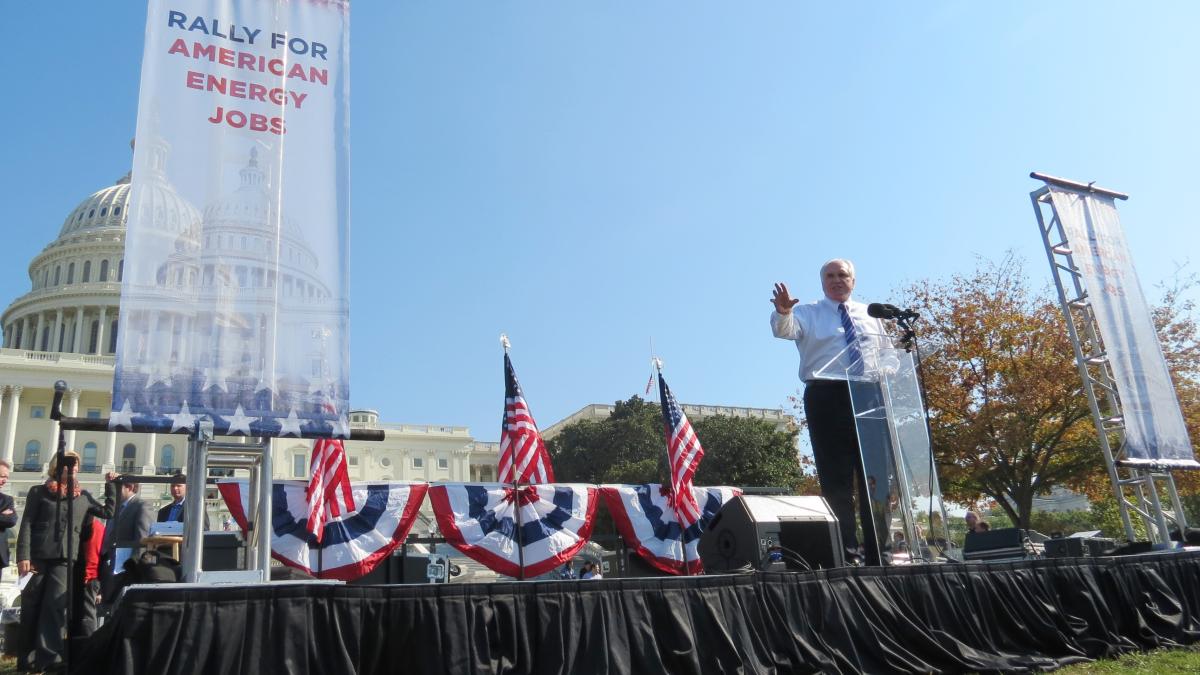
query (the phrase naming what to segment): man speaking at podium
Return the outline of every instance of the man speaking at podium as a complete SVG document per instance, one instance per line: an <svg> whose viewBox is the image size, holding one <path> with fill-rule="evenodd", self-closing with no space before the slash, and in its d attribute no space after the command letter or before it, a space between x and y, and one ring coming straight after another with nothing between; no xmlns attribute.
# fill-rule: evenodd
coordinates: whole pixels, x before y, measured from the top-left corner
<svg viewBox="0 0 1200 675"><path fill-rule="evenodd" d="M862 364L861 347L886 333L882 321L868 316L867 305L850 299L855 283L855 268L848 259L833 259L821 266L820 277L825 298L802 306L790 294L785 283L776 283L773 291L771 325L775 337L794 341L800 356L799 375L805 385L803 397L805 414L822 494L837 519L849 562L860 563L880 564L880 536L886 536L888 515L885 508L880 519L883 532L877 534L873 524L869 486L863 483L864 474L848 381L820 378L815 373L844 351L849 360ZM865 542L860 549L855 522L854 486L857 475L859 510ZM881 481L878 486L886 491L888 481ZM887 495L880 500L886 506Z"/></svg>

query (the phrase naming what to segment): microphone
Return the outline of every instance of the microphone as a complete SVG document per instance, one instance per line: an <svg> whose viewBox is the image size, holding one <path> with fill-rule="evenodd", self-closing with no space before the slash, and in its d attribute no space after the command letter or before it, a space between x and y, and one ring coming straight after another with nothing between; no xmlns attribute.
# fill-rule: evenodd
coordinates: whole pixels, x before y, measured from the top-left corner
<svg viewBox="0 0 1200 675"><path fill-rule="evenodd" d="M51 419L58 420L62 418L61 408L61 403L68 386L64 380L57 380L54 385L55 390L51 410Z"/></svg>
<svg viewBox="0 0 1200 675"><path fill-rule="evenodd" d="M901 311L893 305L882 303L872 303L868 305L867 312L870 317L882 319L895 319Z"/></svg>
<svg viewBox="0 0 1200 675"><path fill-rule="evenodd" d="M885 319L909 320L918 318L919 314L912 310L907 310L901 309L893 305L884 303L872 303L868 305L867 311L868 315L874 318Z"/></svg>

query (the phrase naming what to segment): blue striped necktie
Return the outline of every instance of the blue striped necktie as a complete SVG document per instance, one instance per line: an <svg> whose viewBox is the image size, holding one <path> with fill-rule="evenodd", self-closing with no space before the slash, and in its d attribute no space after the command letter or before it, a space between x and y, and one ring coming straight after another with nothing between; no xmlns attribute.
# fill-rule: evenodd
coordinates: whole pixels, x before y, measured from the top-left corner
<svg viewBox="0 0 1200 675"><path fill-rule="evenodd" d="M844 332L844 337L848 346L846 352L849 360L848 373L852 375L863 375L863 359L858 343L858 335L845 303L839 303L838 307L840 319Z"/></svg>

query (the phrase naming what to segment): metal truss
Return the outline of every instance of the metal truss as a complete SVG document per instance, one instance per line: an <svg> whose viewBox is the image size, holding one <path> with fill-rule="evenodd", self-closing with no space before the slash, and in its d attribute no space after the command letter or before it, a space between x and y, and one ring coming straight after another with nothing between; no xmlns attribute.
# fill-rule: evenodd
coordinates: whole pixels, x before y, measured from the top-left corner
<svg viewBox="0 0 1200 675"><path fill-rule="evenodd" d="M1172 475L1164 468L1123 465L1126 455L1124 418L1108 355L1104 348L1092 305L1073 257L1072 248L1051 201L1049 186L1044 186L1030 194L1083 385L1097 433L1100 447L1113 488L1126 536L1130 542L1137 539L1131 518L1131 512L1139 516L1152 542L1158 544L1170 543L1170 522L1183 532L1186 527L1185 516ZM1095 192L1126 200L1127 195L1034 172L1033 178L1076 190ZM1163 511L1159 488L1166 488L1174 512Z"/></svg>

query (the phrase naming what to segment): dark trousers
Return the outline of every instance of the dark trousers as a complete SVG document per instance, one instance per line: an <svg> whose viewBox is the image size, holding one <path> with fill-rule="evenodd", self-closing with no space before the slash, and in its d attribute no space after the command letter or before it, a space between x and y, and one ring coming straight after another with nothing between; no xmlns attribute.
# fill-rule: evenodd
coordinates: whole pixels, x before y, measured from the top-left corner
<svg viewBox="0 0 1200 675"><path fill-rule="evenodd" d="M864 472L849 386L846 382L829 380L807 382L804 394L805 413L819 481L822 493L838 522L844 546L848 549L859 548L854 504L855 488L857 483L858 513L864 535L863 550L867 564L881 564L880 533L885 537L890 516L885 506L883 513L872 514L872 502ZM875 525L876 517L880 519L878 533Z"/></svg>
<svg viewBox="0 0 1200 675"><path fill-rule="evenodd" d="M39 572L33 575L21 593L21 644L18 656L19 667L29 670L44 670L61 663L65 650L66 609L68 600L68 578L66 561L40 561L34 561Z"/></svg>
<svg viewBox="0 0 1200 675"><path fill-rule="evenodd" d="M100 584L98 580L82 582L82 575L77 574L79 581L79 592L76 593L73 614L72 634L85 637L91 635L98 627L97 599L100 592ZM82 563L77 567L82 568Z"/></svg>

